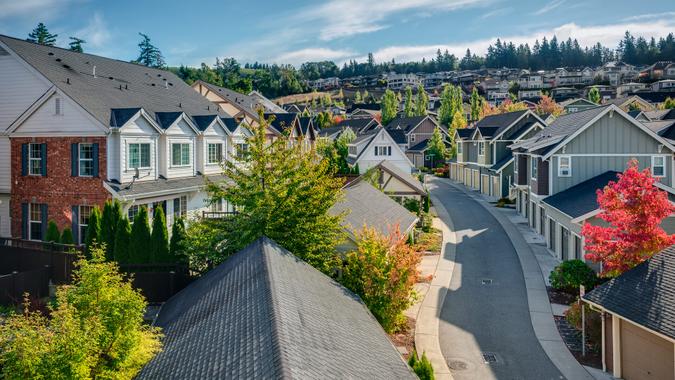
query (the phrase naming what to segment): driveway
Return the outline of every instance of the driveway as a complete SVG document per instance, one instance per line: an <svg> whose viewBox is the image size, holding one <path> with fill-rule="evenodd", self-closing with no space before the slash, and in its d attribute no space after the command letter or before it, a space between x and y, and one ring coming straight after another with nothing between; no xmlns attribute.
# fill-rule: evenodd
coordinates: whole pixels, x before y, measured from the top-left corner
<svg viewBox="0 0 675 380"><path fill-rule="evenodd" d="M433 177L428 183L429 190L442 204L450 218L457 234L456 261L450 286L441 310L439 332L441 349L455 379L563 379L561 374L543 350L534 333L529 314L525 284L519 260L509 238L497 220L470 196L447 182ZM483 353L490 359L495 358L497 362L485 364Z"/></svg>

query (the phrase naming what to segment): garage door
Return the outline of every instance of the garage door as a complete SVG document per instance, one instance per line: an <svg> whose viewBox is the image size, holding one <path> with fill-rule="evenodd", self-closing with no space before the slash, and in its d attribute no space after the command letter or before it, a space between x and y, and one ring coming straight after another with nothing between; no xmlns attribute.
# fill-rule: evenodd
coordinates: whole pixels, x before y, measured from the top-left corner
<svg viewBox="0 0 675 380"><path fill-rule="evenodd" d="M489 195L489 177L486 175L482 175L481 178L481 193Z"/></svg>
<svg viewBox="0 0 675 380"><path fill-rule="evenodd" d="M628 322L621 320L621 348L622 370L622 377L626 380L659 379L673 379L675 375L674 367L675 363L672 343Z"/></svg>
<svg viewBox="0 0 675 380"><path fill-rule="evenodd" d="M472 182L474 190L479 188L480 175L478 170L473 170L473 180Z"/></svg>
<svg viewBox="0 0 675 380"><path fill-rule="evenodd" d="M492 180L493 185L492 188L492 193L491 195L495 197L500 198L502 197L500 184L499 177L493 175Z"/></svg>

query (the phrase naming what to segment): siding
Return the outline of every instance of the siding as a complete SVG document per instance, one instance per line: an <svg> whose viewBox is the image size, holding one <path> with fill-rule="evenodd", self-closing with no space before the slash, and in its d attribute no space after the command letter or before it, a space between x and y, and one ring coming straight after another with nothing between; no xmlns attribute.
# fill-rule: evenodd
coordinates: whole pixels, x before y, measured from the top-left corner
<svg viewBox="0 0 675 380"><path fill-rule="evenodd" d="M44 136L80 136L84 135L93 136L101 136L107 133L90 117L75 103L69 99L58 94L54 94L44 103L16 129L13 135L18 136L43 135ZM61 101L61 115L55 114L55 104L57 97Z"/></svg>
<svg viewBox="0 0 675 380"><path fill-rule="evenodd" d="M207 164L208 154L208 143L219 143L223 144L223 154L228 160L230 145L228 142L228 137L223 129L219 127L215 128L211 126L200 135L197 139L197 170L205 174L214 174L222 172L222 168L217 164Z"/></svg>
<svg viewBox="0 0 675 380"><path fill-rule="evenodd" d="M383 130L375 136L373 141L365 148L365 145L359 146L359 150L366 149L359 158L358 163L361 173L378 164L383 160L390 162L398 167L406 173L411 173L412 167L406 156L402 153L400 149L397 149L396 144L386 132ZM376 146L383 146L381 145L391 146L391 156L375 156L374 151Z"/></svg>
<svg viewBox="0 0 675 380"><path fill-rule="evenodd" d="M528 183L529 168L528 167L528 157L525 155L517 155L518 163L518 170L516 182L517 185L527 185Z"/></svg>
<svg viewBox="0 0 675 380"><path fill-rule="evenodd" d="M0 136L0 193L9 193L11 189L11 150L9 138L6 136Z"/></svg>
<svg viewBox="0 0 675 380"><path fill-rule="evenodd" d="M10 201L10 195L0 195L0 237L11 237L11 228L10 209L9 205Z"/></svg>
<svg viewBox="0 0 675 380"><path fill-rule="evenodd" d="M152 180L157 179L158 172L157 169L157 157L158 151L157 147L158 141L158 133L143 117L139 117L135 121L124 127L120 136L119 162L121 175L121 182L126 183L132 181L135 171L134 169L127 168L127 151L129 143L150 143L150 168L139 170L140 177L136 181Z"/></svg>
<svg viewBox="0 0 675 380"><path fill-rule="evenodd" d="M410 147L428 139L430 139L436 126L436 124L428 118L423 121L415 128L410 132L409 137L409 142L408 147ZM413 142L411 137L414 133L415 137L415 141Z"/></svg>
<svg viewBox="0 0 675 380"><path fill-rule="evenodd" d="M159 137L159 155L158 159L159 165L159 174L167 178L173 178L191 176L195 175L195 166L196 162L195 151L195 132L186 124L184 120L180 120L177 124L166 130L164 134ZM186 166L172 166L172 144L184 143L189 144L190 154L190 163Z"/></svg>
<svg viewBox="0 0 675 380"><path fill-rule="evenodd" d="M26 110L37 99L47 91L50 86L35 73L31 72L28 68L15 57L11 55L0 55L0 130L4 130Z"/></svg>

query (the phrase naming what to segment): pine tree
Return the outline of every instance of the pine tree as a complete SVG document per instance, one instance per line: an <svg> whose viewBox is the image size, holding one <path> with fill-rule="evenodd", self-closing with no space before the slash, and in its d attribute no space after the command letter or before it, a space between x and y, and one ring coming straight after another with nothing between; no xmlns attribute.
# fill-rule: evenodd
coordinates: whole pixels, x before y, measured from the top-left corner
<svg viewBox="0 0 675 380"><path fill-rule="evenodd" d="M156 206L154 212L151 239L152 249L154 261L160 263L167 263L171 261L171 258L169 254L169 243L168 234L164 212L161 206Z"/></svg>
<svg viewBox="0 0 675 380"><path fill-rule="evenodd" d="M130 254L129 261L131 263L149 263L154 262L154 258L152 254L152 249L150 228L148 218L148 212L146 207L141 206L134 219L130 240L131 244L129 250Z"/></svg>
<svg viewBox="0 0 675 380"><path fill-rule="evenodd" d="M83 51L82 45L86 43L86 41L82 39L75 37L70 37L68 38L72 41L69 44L69 49L76 52L82 53Z"/></svg>
<svg viewBox="0 0 675 380"><path fill-rule="evenodd" d="M588 94L588 100L596 104L599 104L601 99L600 93L597 87L592 87Z"/></svg>
<svg viewBox="0 0 675 380"><path fill-rule="evenodd" d="M36 26L31 33L29 33L27 41L36 43L48 46L54 46L56 41L57 34L50 34L46 26L41 22Z"/></svg>
<svg viewBox="0 0 675 380"><path fill-rule="evenodd" d="M477 89L474 85L471 96L470 101L471 117L472 121L474 121L478 120L482 106L482 99L478 93Z"/></svg>
<svg viewBox="0 0 675 380"><path fill-rule="evenodd" d="M106 260L112 260L114 256L114 247L116 234L116 230L118 222L121 217L121 206L117 200L112 201L108 200L105 204L103 209L101 225L102 240L106 245Z"/></svg>
<svg viewBox="0 0 675 380"><path fill-rule="evenodd" d="M396 118L399 103L397 99L396 95L392 90L387 89L382 97L381 109L382 115L382 125L386 126L389 122Z"/></svg>
<svg viewBox="0 0 675 380"><path fill-rule="evenodd" d="M48 242L60 243L61 239L61 237L60 233L56 224L53 220L48 221L47 233L46 231L45 241Z"/></svg>
<svg viewBox="0 0 675 380"><path fill-rule="evenodd" d="M427 114L428 105L429 101L429 98L423 86L419 84L418 88L417 99L415 103L415 116L423 116Z"/></svg>
<svg viewBox="0 0 675 380"><path fill-rule="evenodd" d="M173 263L178 263L185 260L185 251L184 247L185 241L187 237L183 220L182 218L178 218L174 223L172 227L172 231L169 248L170 253Z"/></svg>
<svg viewBox="0 0 675 380"><path fill-rule="evenodd" d="M85 235L85 253L88 258L91 258L91 253L94 248L104 242L101 235L101 213L98 207L93 207L89 216L88 222Z"/></svg>
<svg viewBox="0 0 675 380"><path fill-rule="evenodd" d="M405 98L404 113L405 117L411 117L415 115L415 105L413 101L412 89L408 86L407 85L405 92Z"/></svg>
<svg viewBox="0 0 675 380"><path fill-rule="evenodd" d="M142 33L138 33L142 38L142 39L138 46L140 50L139 55L136 62L149 67L161 68L165 66L164 58L160 50L152 44L150 38L146 35Z"/></svg>
<svg viewBox="0 0 675 380"><path fill-rule="evenodd" d="M61 239L60 237L60 242L61 244L72 245L74 244L74 239L71 228L66 227L62 232Z"/></svg>
<svg viewBox="0 0 675 380"><path fill-rule="evenodd" d="M127 217L125 216L119 219L116 229L115 244L115 248L113 256L115 261L121 264L126 264L130 263L131 255L131 242L132 228Z"/></svg>

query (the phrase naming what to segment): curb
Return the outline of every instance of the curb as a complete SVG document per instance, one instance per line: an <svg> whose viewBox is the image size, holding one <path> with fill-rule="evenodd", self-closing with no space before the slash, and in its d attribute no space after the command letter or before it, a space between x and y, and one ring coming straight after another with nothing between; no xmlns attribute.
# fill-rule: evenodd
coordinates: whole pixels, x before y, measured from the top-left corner
<svg viewBox="0 0 675 380"><path fill-rule="evenodd" d="M441 350L439 340L439 331L440 315L453 272L455 261L456 238L452 224L448 216L450 225L446 224L440 217L437 219L443 235L441 251L434 273L434 277L422 302L417 317L417 323L415 331L415 348L418 353L425 353L433 366L435 378L439 380L453 380L453 377ZM438 214L448 215L444 205L434 196L430 192L430 197Z"/></svg>
<svg viewBox="0 0 675 380"><path fill-rule="evenodd" d="M489 204L480 194L470 191L448 179L444 179L445 182L465 193L487 210L497 221L505 231L517 253L525 282L531 323L536 336L545 353L566 379L594 380L593 376L579 363L569 351L556 327L542 272L535 256L530 247L516 227L504 215Z"/></svg>

